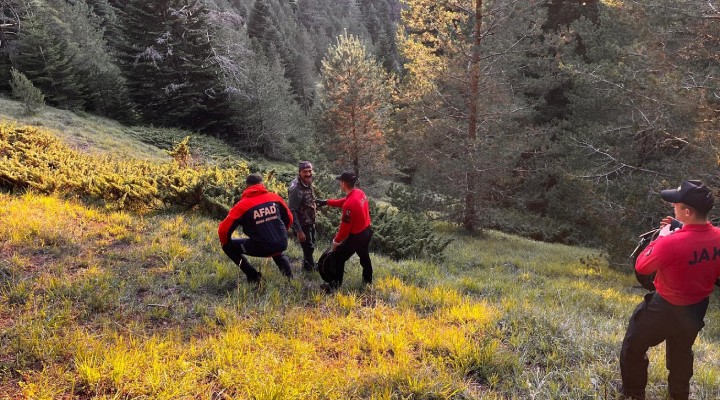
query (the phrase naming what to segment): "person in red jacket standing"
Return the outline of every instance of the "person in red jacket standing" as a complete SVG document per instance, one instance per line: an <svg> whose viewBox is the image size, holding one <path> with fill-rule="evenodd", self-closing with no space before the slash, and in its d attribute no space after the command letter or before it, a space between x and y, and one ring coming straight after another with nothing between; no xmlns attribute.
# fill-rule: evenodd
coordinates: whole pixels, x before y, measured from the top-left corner
<svg viewBox="0 0 720 400"><path fill-rule="evenodd" d="M688 399L690 390L690 379L693 374L693 344L704 325L704 319L714 285L720 274L720 229L712 226L708 220L708 215L714 204L714 198L709 188L698 180L685 180L678 188L661 191L661 198L673 204L675 219L683 223L682 228L652 241L637 259L635 267L638 273L645 275L656 272L654 283L656 291L648 293L632 314L621 349L620 362L623 395L627 398L644 399L648 375L647 370L649 362L646 354L648 349L666 341L666 367L668 371L668 391L672 399Z"/></svg>
<svg viewBox="0 0 720 400"><path fill-rule="evenodd" d="M341 286L344 273L345 262L354 254L358 255L363 270L362 274L364 284L372 284L373 269L369 253L369 244L373 233L370 219L368 198L362 190L355 187L357 179L356 173L350 171L346 171L337 177L341 190L346 194L346 198L338 199L320 200L316 201L319 206L327 205L333 207L342 208L341 215L341 223L332 243L332 250L336 253L335 260L338 271L338 280L329 283L326 290L334 290Z"/></svg>
<svg viewBox="0 0 720 400"><path fill-rule="evenodd" d="M286 249L288 244L288 237L287 232L293 221L292 214L286 204L279 195L269 192L262 183L262 177L252 173L246 179L246 188L241 195L241 199L230 211L227 217L219 224L218 233L222 248L226 254L246 275L248 282L258 284L261 279L261 274L247 260L246 255L260 257L271 257L283 274L292 279L292 273L288 257L283 253ZM247 238L232 239L232 234L240 225Z"/></svg>

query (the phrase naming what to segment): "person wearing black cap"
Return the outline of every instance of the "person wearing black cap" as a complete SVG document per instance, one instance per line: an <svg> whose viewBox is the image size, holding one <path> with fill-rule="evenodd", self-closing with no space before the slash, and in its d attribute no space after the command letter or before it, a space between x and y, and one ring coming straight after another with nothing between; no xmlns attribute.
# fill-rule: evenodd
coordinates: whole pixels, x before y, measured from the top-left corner
<svg viewBox="0 0 720 400"><path fill-rule="evenodd" d="M669 235L656 238L637 258L635 267L637 272L645 275L656 272L654 283L656 291L648 293L632 314L621 348L620 361L623 394L626 398L644 399L648 375L647 371L649 363L646 352L649 348L666 341L666 367L668 371L668 391L672 399L688 399L690 390L690 379L693 374L693 344L704 325L704 318L715 283L720 276L720 229L713 227L708 220L708 215L714 204L713 194L707 186L696 180L685 180L678 188L661 191L661 198L673 204L675 219L683 224L682 228Z"/></svg>
<svg viewBox="0 0 720 400"><path fill-rule="evenodd" d="M310 161L303 161L299 163L299 170L298 175L291 183L288 189L288 204L293 216L293 223L292 228L300 244L303 251L303 269L307 271L311 271L315 269L315 263L313 257L315 241L316 201L313 185L313 166Z"/></svg>
<svg viewBox="0 0 720 400"><path fill-rule="evenodd" d="M363 283L372 284L373 269L369 253L369 245L372 235L372 230L369 209L369 200L363 191L356 187L357 175L351 171L346 171L336 177L342 190L347 196L341 199L317 200L319 206L326 205L333 207L342 207L340 228L332 241L332 249L335 253L335 259L338 277L324 289L329 290L335 290L342 284L345 262L354 254L358 255L362 269Z"/></svg>
<svg viewBox="0 0 720 400"><path fill-rule="evenodd" d="M288 244L288 237L287 232L294 220L288 207L279 195L269 192L262 183L262 176L255 174L250 174L246 179L246 188L243 192L240 200L230 211L227 217L219 224L218 233L222 248L225 253L245 274L249 283L260 284L262 275L248 261L246 255L258 257L271 257L283 275L292 278L292 273L288 257L283 253L286 249ZM233 239L232 234L240 225L247 238Z"/></svg>

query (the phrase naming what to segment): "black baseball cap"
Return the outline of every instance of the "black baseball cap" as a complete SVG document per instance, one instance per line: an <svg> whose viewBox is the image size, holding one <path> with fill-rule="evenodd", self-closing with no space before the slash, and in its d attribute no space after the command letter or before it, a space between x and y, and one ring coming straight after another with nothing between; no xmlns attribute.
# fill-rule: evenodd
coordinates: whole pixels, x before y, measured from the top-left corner
<svg viewBox="0 0 720 400"><path fill-rule="evenodd" d="M661 196L663 200L673 203L682 203L700 211L706 212L712 210L714 203L714 198L710 189L702 182L698 180L684 180L677 189L669 189L661 191Z"/></svg>
<svg viewBox="0 0 720 400"><path fill-rule="evenodd" d="M351 183L353 184L356 182L357 178L356 174L354 172L350 171L345 171L340 175L338 176L334 179L338 180Z"/></svg>

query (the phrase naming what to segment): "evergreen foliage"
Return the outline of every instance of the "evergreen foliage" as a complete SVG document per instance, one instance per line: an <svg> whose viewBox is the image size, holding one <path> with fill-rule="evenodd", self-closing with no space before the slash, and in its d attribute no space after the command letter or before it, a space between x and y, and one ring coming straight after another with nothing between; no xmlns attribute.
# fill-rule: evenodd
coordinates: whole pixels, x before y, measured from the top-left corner
<svg viewBox="0 0 720 400"><path fill-rule="evenodd" d="M183 128L215 135L237 149L277 160L326 159L369 176L391 175L396 164L419 197L414 207L463 224L469 228L496 227L545 240L576 241L610 248L614 262L621 262L636 233L648 230L666 210L655 193L688 177L704 179L713 187L720 187L717 173L720 76L718 53L720 12L712 3L700 0L584 1L499 1L357 0L128 0L0 0L0 93L11 94L12 69L22 72L50 106L105 115L122 121ZM358 57L339 48L338 35L347 50L353 40L363 44ZM396 73L402 84L397 93L387 84L387 71ZM360 66L352 79L342 76L347 60ZM140 136L152 136L154 127L137 127ZM165 149L169 149L188 135L184 132ZM354 114L352 104L369 106Z"/></svg>
<svg viewBox="0 0 720 400"><path fill-rule="evenodd" d="M323 144L335 164L342 168L351 168L361 177L366 171L368 175L388 174L387 153L387 120L390 109L390 96L393 89L391 78L366 51L365 47L356 36L345 34L338 37L337 45L333 47L323 61L321 86L318 94L320 111L324 124Z"/></svg>
<svg viewBox="0 0 720 400"><path fill-rule="evenodd" d="M81 109L87 102L90 92L83 70L79 68L81 55L76 43L69 39L71 35L70 26L64 23L60 10L55 9L43 1L26 3L25 17L18 41L18 68L44 93L49 104L62 108L71 109Z"/></svg>
<svg viewBox="0 0 720 400"><path fill-rule="evenodd" d="M136 0L122 3L119 14L125 43L117 48L121 67L134 103L139 106L138 110L145 121L167 126L177 126L211 132L227 132L230 112L226 94L219 82L220 72L211 41L211 31L208 18L209 10L200 0L166 0L150 2ZM148 29L137 29L141 26Z"/></svg>
<svg viewBox="0 0 720 400"><path fill-rule="evenodd" d="M25 75L13 68L11 72L12 79L10 81L10 85L14 96L19 99L22 100L25 107L26 112L30 114L35 114L39 112L44 105L44 96L40 90L34 86L30 80Z"/></svg>
<svg viewBox="0 0 720 400"><path fill-rule="evenodd" d="M67 2L63 0L46 0L26 3L24 19L18 42L18 66L45 94L50 104L63 108L81 109L126 120L130 115L130 106L127 99L126 87L105 40L102 21L85 2Z"/></svg>
<svg viewBox="0 0 720 400"><path fill-rule="evenodd" d="M713 72L702 72L686 62L685 49L693 47L696 40L689 32L677 32L674 27L702 23L701 8L692 8L689 13L669 4L642 2L620 8L600 6L597 25L586 19L579 20L571 26L579 35L562 49L562 68L572 79L572 89L567 92L570 112L566 123L549 151L553 156L557 170L564 170L568 174L549 192L548 215L565 219L577 226L587 225L587 231L608 249L615 265L626 264L636 235L657 224L661 216L668 214L666 206L659 200L658 191L663 188L674 187L683 179L701 179L717 188L714 139L706 133L709 126L699 112L707 107L706 89L689 84L700 76L714 76ZM567 204L589 205L569 209L559 202L560 197ZM585 51L581 55L575 52L581 37Z"/></svg>
<svg viewBox="0 0 720 400"><path fill-rule="evenodd" d="M453 240L445 236L436 234L429 220L424 214L387 206L378 206L376 202L371 201L371 213L373 225L373 238L371 242L371 250L382 253L395 260L421 258L439 260L443 259L443 251Z"/></svg>
<svg viewBox="0 0 720 400"><path fill-rule="evenodd" d="M466 0L461 2L412 0L402 12L403 32L399 40L407 71L398 98L401 108L397 122L398 138L396 158L403 161L403 169L410 172L418 185L441 193L454 200L449 203L460 209L459 215L453 215L470 231L482 229L483 208L503 196L503 188L512 177L515 164L525 151L536 147L535 140L544 133L525 123L528 119L528 100L522 93L528 83L521 74L525 66L534 62L530 50L537 52L543 44L541 28L546 19L538 2L497 1L490 9L481 8L482 2Z"/></svg>
<svg viewBox="0 0 720 400"><path fill-rule="evenodd" d="M17 55L17 38L21 22L20 17L21 12L19 1L15 0L2 0L0 3L0 92L11 90L9 82L12 78L10 72L13 66L12 61Z"/></svg>

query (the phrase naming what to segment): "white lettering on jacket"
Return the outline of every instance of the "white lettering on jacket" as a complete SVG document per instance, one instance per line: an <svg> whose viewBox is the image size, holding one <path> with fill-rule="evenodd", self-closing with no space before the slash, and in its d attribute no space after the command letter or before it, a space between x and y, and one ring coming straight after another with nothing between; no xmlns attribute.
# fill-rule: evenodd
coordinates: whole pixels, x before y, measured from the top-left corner
<svg viewBox="0 0 720 400"><path fill-rule="evenodd" d="M265 216L272 215L276 214L277 210L276 211L276 207L274 204L270 206L254 210L253 217L256 220Z"/></svg>

